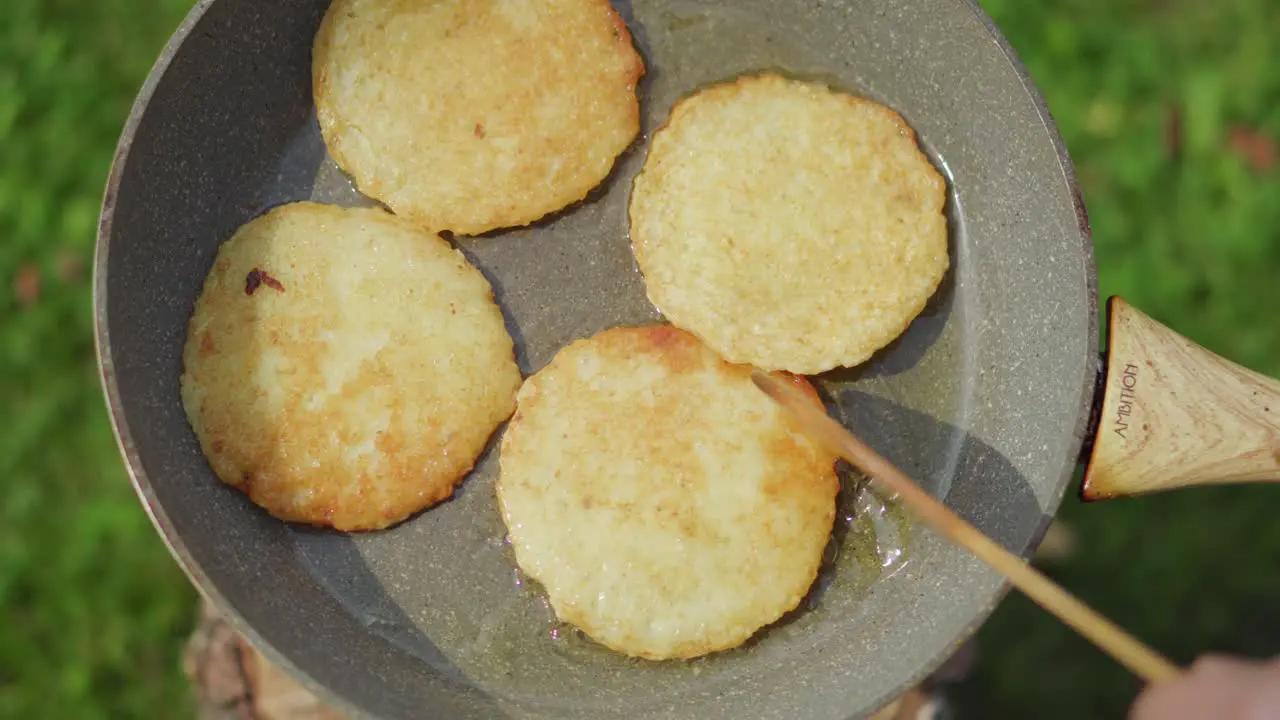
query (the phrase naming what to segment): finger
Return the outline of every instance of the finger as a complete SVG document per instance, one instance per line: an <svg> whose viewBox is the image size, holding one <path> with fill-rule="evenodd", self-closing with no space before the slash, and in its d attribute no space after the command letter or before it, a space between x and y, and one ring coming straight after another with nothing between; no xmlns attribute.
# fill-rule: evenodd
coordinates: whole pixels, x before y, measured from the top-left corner
<svg viewBox="0 0 1280 720"><path fill-rule="evenodd" d="M1275 670L1267 664L1217 655L1207 655L1197 659L1182 677L1165 683L1147 686L1131 708L1130 716L1131 720L1221 720L1238 716L1244 709L1246 699L1256 695L1260 685L1274 681Z"/></svg>

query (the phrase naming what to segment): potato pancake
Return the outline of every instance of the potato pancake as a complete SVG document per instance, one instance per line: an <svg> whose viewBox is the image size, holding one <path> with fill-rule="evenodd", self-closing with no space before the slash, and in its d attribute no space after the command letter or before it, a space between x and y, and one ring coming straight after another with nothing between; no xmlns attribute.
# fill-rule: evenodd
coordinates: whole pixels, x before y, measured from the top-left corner
<svg viewBox="0 0 1280 720"><path fill-rule="evenodd" d="M383 529L449 497L472 467L497 427L510 416L521 380L512 341L486 278L448 243L380 209L352 209L302 202L278 207L244 225L220 247L189 322L180 387L185 411L215 474L280 519L348 531Z"/></svg>
<svg viewBox="0 0 1280 720"><path fill-rule="evenodd" d="M607 0L334 0L324 18L315 43L313 69L314 94L321 130L331 155L365 193L429 230L474 235L500 228L523 226L580 200L603 181L639 132L639 104L635 89L645 67L624 22Z"/></svg>
<svg viewBox="0 0 1280 720"><path fill-rule="evenodd" d="M838 482L834 457L806 438L783 410L752 384L750 366L728 364L693 335L673 327L615 328L570 344L520 388L515 414L502 439L497 496L519 567L544 587L556 615L605 646L628 655L651 659L689 658L735 647L800 603L815 580L833 525ZM812 393L806 380L793 378Z"/></svg>
<svg viewBox="0 0 1280 720"><path fill-rule="evenodd" d="M656 132L643 169L634 182L630 204L631 238L650 300L675 325L695 333L729 361L808 375L859 364L899 336L925 307L949 267L945 181L916 144L914 133L897 113L877 103L836 92L821 85L765 74L714 86L678 102L665 126Z"/></svg>

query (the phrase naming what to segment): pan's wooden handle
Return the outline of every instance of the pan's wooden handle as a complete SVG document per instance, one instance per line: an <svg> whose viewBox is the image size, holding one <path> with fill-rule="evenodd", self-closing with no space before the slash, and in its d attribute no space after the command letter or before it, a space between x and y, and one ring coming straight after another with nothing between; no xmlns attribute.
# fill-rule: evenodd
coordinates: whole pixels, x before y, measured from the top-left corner
<svg viewBox="0 0 1280 720"><path fill-rule="evenodd" d="M1280 480L1280 382L1231 362L1207 350L1148 317L1116 296L1108 301L1109 327L1104 389L1093 447L1080 492L1084 500L1101 500L1200 485Z"/></svg>

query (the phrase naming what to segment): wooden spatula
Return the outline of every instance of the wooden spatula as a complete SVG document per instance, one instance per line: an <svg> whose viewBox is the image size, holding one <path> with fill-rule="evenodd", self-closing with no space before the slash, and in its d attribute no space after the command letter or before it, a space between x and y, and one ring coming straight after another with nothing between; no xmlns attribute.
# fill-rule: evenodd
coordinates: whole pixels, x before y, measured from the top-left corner
<svg viewBox="0 0 1280 720"><path fill-rule="evenodd" d="M922 489L911 479L817 407L796 388L757 370L752 374L755 384L790 412L809 435L863 471L886 490L896 495L918 516L939 533L966 549L1004 575L1023 593L1148 682L1159 682L1175 678L1181 672L1175 665L1096 612L1022 560L992 540Z"/></svg>

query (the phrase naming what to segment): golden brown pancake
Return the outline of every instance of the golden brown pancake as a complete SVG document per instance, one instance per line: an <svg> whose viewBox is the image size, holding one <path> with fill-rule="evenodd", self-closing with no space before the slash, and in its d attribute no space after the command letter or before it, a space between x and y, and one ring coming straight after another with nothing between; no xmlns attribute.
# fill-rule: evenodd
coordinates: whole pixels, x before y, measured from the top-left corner
<svg viewBox="0 0 1280 720"><path fill-rule="evenodd" d="M899 336L925 307L949 267L944 181L918 147L913 132L896 112L878 104L817 85L767 74L742 78L698 92L677 104L665 126L656 133L643 170L635 180L630 205L631 238L650 299L673 324L692 331L730 361L809 375L860 363Z"/></svg>
<svg viewBox="0 0 1280 720"><path fill-rule="evenodd" d="M639 133L639 109L635 88L645 69L624 22L607 0L334 0L324 19L315 41L313 82L320 127L331 155L365 193L429 230L471 234L525 225L580 200L607 177L617 157Z"/></svg>
<svg viewBox="0 0 1280 720"><path fill-rule="evenodd" d="M189 322L181 387L184 408L215 474L280 519L350 531L384 528L449 497L474 464L497 426L510 416L521 377L513 355L513 344L485 277L445 241L379 209L349 209L303 202L278 207L243 226L220 248Z"/></svg>
<svg viewBox="0 0 1280 720"><path fill-rule="evenodd" d="M752 384L749 366L728 364L691 334L672 327L616 328L570 344L520 388L517 411L502 438L498 498L519 567L544 587L558 619L577 626L597 642L624 654L651 659L689 658L737 646L799 604L815 580L832 527L838 486L833 457L809 441L773 401Z"/></svg>

